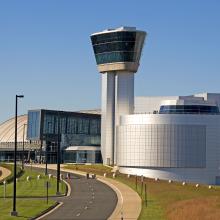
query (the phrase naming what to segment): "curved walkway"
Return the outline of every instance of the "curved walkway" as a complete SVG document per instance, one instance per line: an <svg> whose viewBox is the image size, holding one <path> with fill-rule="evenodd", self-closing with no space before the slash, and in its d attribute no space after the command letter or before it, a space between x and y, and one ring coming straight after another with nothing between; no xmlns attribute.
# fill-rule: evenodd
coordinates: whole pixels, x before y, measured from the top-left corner
<svg viewBox="0 0 220 220"><path fill-rule="evenodd" d="M134 220L138 219L139 216L141 211L142 205L141 199L137 193L129 187L126 185L122 183L112 179L107 179L103 177L99 177L98 179L105 182L112 184L117 190L116 192L118 197L120 196L122 198L118 200L118 202L117 207L110 217L109 220L122 220L120 219L127 220Z"/></svg>
<svg viewBox="0 0 220 220"><path fill-rule="evenodd" d="M128 186L116 180L108 178L106 178L102 176L97 176L98 180L106 184L112 188L116 193L118 199L116 208L114 210L108 219L109 220L122 220L120 219L127 220L134 220L138 219L139 216L141 211L142 204L141 199L137 193ZM66 172L85 176L86 172L77 171L64 168L63 169L63 165L61 165L61 170ZM47 166L51 169L56 170L56 165L49 165ZM109 198L107 197L103 199L103 202L108 204ZM91 217L87 219L92 219ZM43 167L45 166L44 164Z"/></svg>
<svg viewBox="0 0 220 220"><path fill-rule="evenodd" d="M11 171L10 170L0 166L0 170L2 174L0 177L0 182L6 178L11 174Z"/></svg>
<svg viewBox="0 0 220 220"><path fill-rule="evenodd" d="M107 219L111 215L115 208L117 203L117 196L115 192L110 187L103 183L94 179L86 179L83 175L71 174L71 179L66 180L71 187L71 191L69 196L63 197L59 197L53 198L61 204L60 206L51 212L47 215L37 219L50 220L78 219L85 220L102 220ZM56 166L52 165L48 165L48 172L56 176ZM33 169L40 169L38 168L44 169L45 165L33 165ZM66 175L66 170L61 170L62 174Z"/></svg>
<svg viewBox="0 0 220 220"><path fill-rule="evenodd" d="M142 205L141 199L137 193L128 186L116 180L108 178L103 177L98 175L98 180L110 186L116 193L118 198L118 202L116 207L114 211L110 217L109 216L108 220L122 220L120 219L127 220L137 220L139 216L141 211ZM62 170L71 173L73 173L81 175L85 175L86 173L84 172L72 170L64 168L62 168Z"/></svg>

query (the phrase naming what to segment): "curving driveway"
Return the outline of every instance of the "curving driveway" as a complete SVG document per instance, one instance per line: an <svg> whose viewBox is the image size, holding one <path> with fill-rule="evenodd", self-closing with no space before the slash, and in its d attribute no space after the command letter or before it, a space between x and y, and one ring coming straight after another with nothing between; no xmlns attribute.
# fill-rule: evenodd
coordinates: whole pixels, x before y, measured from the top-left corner
<svg viewBox="0 0 220 220"><path fill-rule="evenodd" d="M117 204L118 199L116 194L110 187L103 183L94 179L86 179L85 177L74 174L71 174L71 179L66 180L69 184L71 188L70 196L66 197L58 197L54 199L59 202L64 203L60 207L48 215L44 217L38 219L51 220L72 220L76 219L87 220L103 220L107 219L111 215L115 208ZM49 173L56 175L56 171L52 170L49 170ZM66 177L66 172L60 172L63 173ZM35 169L43 169L41 168L32 168Z"/></svg>

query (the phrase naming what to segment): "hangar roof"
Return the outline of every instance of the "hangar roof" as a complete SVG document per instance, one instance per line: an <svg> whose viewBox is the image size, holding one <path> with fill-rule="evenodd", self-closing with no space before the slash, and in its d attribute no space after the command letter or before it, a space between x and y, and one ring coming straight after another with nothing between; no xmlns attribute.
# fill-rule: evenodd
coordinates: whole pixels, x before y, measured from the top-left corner
<svg viewBox="0 0 220 220"><path fill-rule="evenodd" d="M12 118L0 124L0 143L3 142L14 142L15 120L15 118ZM24 135L24 140L27 141L26 139L27 123L27 115L20 115L22 116L18 116L17 121L17 140L18 142L22 142L23 140L23 133Z"/></svg>

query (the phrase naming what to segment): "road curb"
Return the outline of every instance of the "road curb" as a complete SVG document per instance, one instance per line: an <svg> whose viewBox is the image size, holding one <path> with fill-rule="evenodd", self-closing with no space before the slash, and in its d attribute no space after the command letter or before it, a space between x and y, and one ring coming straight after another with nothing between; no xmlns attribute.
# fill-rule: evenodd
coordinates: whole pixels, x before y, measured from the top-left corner
<svg viewBox="0 0 220 220"><path fill-rule="evenodd" d="M53 212L61 206L63 205L63 202L56 202L56 203L45 210L41 212L41 213L34 217L29 220L39 220L45 217ZM67 193L66 191L65 195L55 196L49 196L54 198L59 197L66 197L70 196L71 192L71 188L68 182L63 179L61 180L66 184L67 188ZM44 196L43 198L45 198Z"/></svg>
<svg viewBox="0 0 220 220"><path fill-rule="evenodd" d="M63 202L56 202L56 203L44 210L38 214L34 217L30 218L30 220L39 220L45 217L53 212L61 206L63 205ZM49 196L54 198L58 197L62 197L66 196L66 197L70 196L71 192L71 188L68 182L63 179L62 181L66 184L67 188L65 195L55 196ZM2 174L4 175L0 176L3 177L1 181L6 178L11 174L11 171L8 169L1 166ZM28 198L26 199L35 198L45 198L45 196L37 196L33 197L17 197L20 198ZM6 175L3 173L7 173L7 175ZM11 197L6 197L9 198L13 198Z"/></svg>
<svg viewBox="0 0 220 220"><path fill-rule="evenodd" d="M113 219L115 220L116 218L116 216L121 215L119 214L123 213L123 198L122 194L118 188L109 182L102 179L103 178L98 177L98 180L103 183L107 185L112 188L115 192L117 196L118 199L117 204L113 212L109 218L107 219L109 220L113 220Z"/></svg>
<svg viewBox="0 0 220 220"><path fill-rule="evenodd" d="M140 196L132 189L128 186L116 180L106 178L100 175L97 175L97 179L105 184L106 184L116 193L118 200L118 202L113 212L109 218L107 219L110 220L120 220L124 219L124 220L128 219L130 220L134 220L138 219L139 214L140 215L142 207L142 204ZM120 190L117 186L110 182L111 181L115 181L117 185L118 184L123 185L128 188L130 192L128 192L128 194L125 193L125 200L130 200L126 205L126 203ZM66 172L73 173L83 176L86 176L86 172L76 170L72 170L67 168L62 168L61 170ZM133 196L132 199L131 198L130 191L131 193L132 191L132 195L137 198L136 203L137 201L139 205L137 209L135 211L133 208L133 214L131 210L133 205ZM132 204L131 202L132 200Z"/></svg>
<svg viewBox="0 0 220 220"><path fill-rule="evenodd" d="M66 197L70 196L71 192L71 188L68 182L63 179L62 181L67 185L67 190L68 188L66 195L64 196L68 196Z"/></svg>
<svg viewBox="0 0 220 220"><path fill-rule="evenodd" d="M39 220L45 217L53 212L57 209L62 205L63 205L62 201L61 203L57 202L55 204L51 206L47 209L42 212L35 217L30 219L31 220Z"/></svg>
<svg viewBox="0 0 220 220"><path fill-rule="evenodd" d="M123 220L121 219L128 220L137 220L141 212L142 204L140 196L132 189L130 187L123 183L119 181L110 178L106 178L100 175L97 175L97 177L98 181L102 182L110 187L116 194L118 200L114 210L108 219L109 220ZM86 172L79 171L77 170L73 170L63 167L62 166L61 171L69 173L73 173L77 175L84 176L86 177ZM52 166L48 169L55 170L57 169L52 167L54 166Z"/></svg>

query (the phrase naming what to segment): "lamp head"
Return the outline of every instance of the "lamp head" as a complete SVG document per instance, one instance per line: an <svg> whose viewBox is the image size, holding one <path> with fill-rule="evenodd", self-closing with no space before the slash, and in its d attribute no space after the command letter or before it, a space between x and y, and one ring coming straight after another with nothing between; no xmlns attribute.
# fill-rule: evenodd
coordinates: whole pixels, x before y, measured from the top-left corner
<svg viewBox="0 0 220 220"><path fill-rule="evenodd" d="M17 98L24 98L24 95L16 95Z"/></svg>

